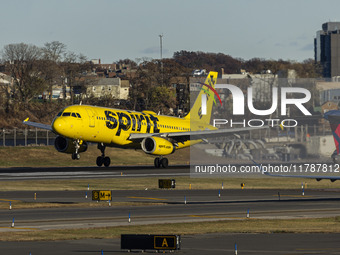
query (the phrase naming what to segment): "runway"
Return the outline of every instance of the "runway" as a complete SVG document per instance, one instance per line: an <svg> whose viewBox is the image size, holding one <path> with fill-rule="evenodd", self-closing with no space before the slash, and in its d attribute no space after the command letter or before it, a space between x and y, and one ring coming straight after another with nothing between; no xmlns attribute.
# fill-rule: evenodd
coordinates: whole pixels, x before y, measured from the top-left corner
<svg viewBox="0 0 340 255"><path fill-rule="evenodd" d="M0 168L0 180L22 180L45 179L67 179L108 178L119 178L132 177L136 178L151 177L183 176L190 176L190 166L180 165L178 166L172 166L165 169L163 168L155 169L154 166L116 166L107 168L103 167L68 167L32 168L28 167L18 168Z"/></svg>
<svg viewBox="0 0 340 255"><path fill-rule="evenodd" d="M66 167L44 168L6 168L0 169L0 180L20 180L43 179L70 179L93 178L111 178L132 177L136 178L141 177L183 176L190 176L190 171L189 166L173 166L166 169L162 168L156 169L152 166L117 166L108 168L100 167Z"/></svg>
<svg viewBox="0 0 340 255"><path fill-rule="evenodd" d="M100 202L103 206L91 208L90 204L97 203L92 201L90 197L85 198L85 191L42 191L37 194L37 200L33 201L33 192L0 192L0 198L3 203L12 202L13 210L0 210L0 232L7 232L30 230L44 230L97 227L134 225L157 224L185 222L195 222L225 220L245 219L248 208L251 218L268 219L284 219L314 217L327 217L339 215L340 207L340 191L308 190L303 197L299 190L288 190L280 191L280 199L276 190L243 190L226 190L220 191L220 198L218 190L181 190L113 191L112 207L106 202ZM59 208L15 209L15 201L21 201L31 203L38 202L54 204L58 203L67 205L71 207ZM142 206L119 205L120 202L143 202ZM71 205L76 203L86 203L78 208ZM10 228L13 217L15 218L15 228ZM127 222L129 214L131 215L131 223Z"/></svg>

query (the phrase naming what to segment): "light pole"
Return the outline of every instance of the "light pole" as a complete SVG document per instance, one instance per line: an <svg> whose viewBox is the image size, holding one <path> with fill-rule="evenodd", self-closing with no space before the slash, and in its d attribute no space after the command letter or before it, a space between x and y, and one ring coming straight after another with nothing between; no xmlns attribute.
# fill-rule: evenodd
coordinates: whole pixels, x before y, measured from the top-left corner
<svg viewBox="0 0 340 255"><path fill-rule="evenodd" d="M160 39L160 53L161 69L161 84L163 87L163 68L162 53L162 42L163 34L161 34L159 35Z"/></svg>

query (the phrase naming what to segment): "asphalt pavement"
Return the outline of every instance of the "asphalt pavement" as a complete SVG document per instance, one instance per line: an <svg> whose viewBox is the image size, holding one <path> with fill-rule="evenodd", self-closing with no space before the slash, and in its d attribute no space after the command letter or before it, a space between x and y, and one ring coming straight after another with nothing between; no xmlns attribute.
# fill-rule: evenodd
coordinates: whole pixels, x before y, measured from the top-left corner
<svg viewBox="0 0 340 255"><path fill-rule="evenodd" d="M306 234L277 233L275 234L216 234L194 235L181 236L181 249L174 252L174 254L202 255L209 254L220 255L231 254L235 254L235 242L237 245L237 252L241 255L256 255L260 254L277 255L290 254L294 255L299 254L340 254L340 234L320 234L322 233ZM85 254L89 255L114 254L130 254L125 250L121 250L120 239L95 239L73 240L46 242L0 242L1 250L1 254L15 254L50 255L68 255ZM144 253L140 250L131 250L132 254L155 254L154 250L147 250Z"/></svg>

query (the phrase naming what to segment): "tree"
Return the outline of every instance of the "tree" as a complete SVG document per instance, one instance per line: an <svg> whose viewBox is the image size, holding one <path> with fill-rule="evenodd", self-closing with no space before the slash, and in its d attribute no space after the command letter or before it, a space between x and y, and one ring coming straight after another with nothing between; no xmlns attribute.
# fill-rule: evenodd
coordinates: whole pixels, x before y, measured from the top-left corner
<svg viewBox="0 0 340 255"><path fill-rule="evenodd" d="M13 79L13 84L12 93L13 99L20 103L23 103L25 107L35 96L42 93L46 88L46 83L41 77L41 68L40 61L42 57L42 50L38 47L34 45L30 45L22 43L17 44L11 44L4 46L2 54L3 61L6 63L6 67L10 72Z"/></svg>
<svg viewBox="0 0 340 255"><path fill-rule="evenodd" d="M163 114L170 114L169 110L170 108L174 108L176 105L176 97L175 90L164 86L158 86L151 88L149 92L150 96L150 101L149 108L156 112L160 112Z"/></svg>
<svg viewBox="0 0 340 255"><path fill-rule="evenodd" d="M70 87L71 98L71 102L74 103L75 101L73 88L77 85L77 80L82 76L83 72L85 72L89 69L90 65L85 56L81 54L77 55L77 54L73 52L69 52L65 54L65 56L64 60L61 64L63 72L63 77L64 77L66 81L68 86ZM65 86L66 84L64 84L64 98L66 98L66 90Z"/></svg>
<svg viewBox="0 0 340 255"><path fill-rule="evenodd" d="M42 64L44 67L42 69L43 78L45 79L49 86L48 90L49 94L49 99L51 102L52 98L52 88L56 81L60 79L62 75L62 69L60 65L60 61L61 62L66 50L66 45L58 41L54 41L49 43L45 43L44 47L42 48L43 56L42 60Z"/></svg>

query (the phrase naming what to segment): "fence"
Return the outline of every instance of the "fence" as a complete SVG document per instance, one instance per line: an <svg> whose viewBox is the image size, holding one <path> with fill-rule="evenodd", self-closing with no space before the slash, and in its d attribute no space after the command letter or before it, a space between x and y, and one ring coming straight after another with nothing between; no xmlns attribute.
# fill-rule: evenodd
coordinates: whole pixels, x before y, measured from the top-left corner
<svg viewBox="0 0 340 255"><path fill-rule="evenodd" d="M321 136L330 135L331 131L328 125L322 124L324 125L304 125L292 128L285 128L282 130L278 127L271 128L264 130L256 130L240 135L244 139L266 139L267 141L278 142L292 141L299 142L305 142L308 136ZM29 129L4 129L0 130L0 146L17 146L40 145L53 145L56 135L52 132L47 130L35 129ZM215 140L213 139L209 139L213 142L220 142L224 139L230 140L230 137L222 138L224 137L220 137Z"/></svg>
<svg viewBox="0 0 340 255"><path fill-rule="evenodd" d="M17 146L40 145L52 145L54 144L54 140L56 136L54 133L48 130L34 129L18 129L14 128L16 129L4 129L0 130L0 146Z"/></svg>

